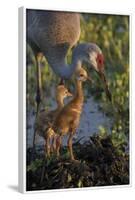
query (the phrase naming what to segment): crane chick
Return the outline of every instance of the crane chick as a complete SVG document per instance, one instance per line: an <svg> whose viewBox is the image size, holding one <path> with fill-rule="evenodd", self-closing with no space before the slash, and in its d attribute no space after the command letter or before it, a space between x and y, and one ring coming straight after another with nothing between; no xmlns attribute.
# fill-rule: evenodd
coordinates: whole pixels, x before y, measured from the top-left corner
<svg viewBox="0 0 135 200"><path fill-rule="evenodd" d="M74 160L74 157L72 147L72 140L78 126L79 126L80 118L82 111L83 104L84 98L83 92L82 83L89 79L90 80L91 80L88 76L86 71L82 68L78 68L76 72L76 93L74 97L68 104L64 106L57 116L52 127L51 131L53 130L57 135L56 144L56 148L57 156L59 156L59 152L61 144L62 136L66 135L67 134L69 135L68 142L68 147L70 155L71 160Z"/></svg>
<svg viewBox="0 0 135 200"><path fill-rule="evenodd" d="M59 112L60 112L64 105L64 99L67 97L71 97L72 95L64 85L58 85L56 89L56 96L57 108L54 110L47 112L45 109L40 111L40 112L37 118L35 126L36 130L36 133L45 139L46 143L46 148L45 150L48 157L50 156L50 140L55 138L55 135L53 131L50 127L53 122L57 116ZM53 141L53 145L55 144ZM55 146L52 147L55 148Z"/></svg>

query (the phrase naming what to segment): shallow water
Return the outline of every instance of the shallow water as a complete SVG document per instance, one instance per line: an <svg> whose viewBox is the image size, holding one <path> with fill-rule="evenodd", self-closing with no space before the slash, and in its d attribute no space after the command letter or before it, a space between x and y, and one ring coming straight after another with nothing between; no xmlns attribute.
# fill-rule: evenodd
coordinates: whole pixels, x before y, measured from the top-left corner
<svg viewBox="0 0 135 200"><path fill-rule="evenodd" d="M98 133L99 131L99 126L101 126L105 127L108 131L108 133L110 133L111 125L111 119L110 119L101 111L99 111L99 104L95 102L95 100L91 97L86 99L88 100L84 102L83 111L81 115L80 124L77 130L77 132L75 136L74 137L74 142L80 139L81 139L81 143L88 140L90 136L91 136L95 133ZM32 146L34 130L35 115L31 112L30 114L30 111L28 115L27 134L27 148ZM39 136L37 134L36 139L36 146L39 146L44 144L44 140ZM52 109L56 107L56 105L54 101L52 99L52 103L48 97L48 103L49 101L52 105L51 107ZM64 136L63 141L63 145L66 145L67 138L68 137Z"/></svg>

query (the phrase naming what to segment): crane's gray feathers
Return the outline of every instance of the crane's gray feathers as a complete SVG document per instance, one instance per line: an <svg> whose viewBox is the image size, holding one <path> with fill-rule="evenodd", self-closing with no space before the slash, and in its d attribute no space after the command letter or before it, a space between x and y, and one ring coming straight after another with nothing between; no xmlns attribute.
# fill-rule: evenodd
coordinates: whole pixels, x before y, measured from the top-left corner
<svg viewBox="0 0 135 200"><path fill-rule="evenodd" d="M28 37L32 38L35 43L39 46L44 53L46 53L50 47L54 47L57 45L61 45L68 44L69 48L73 47L77 42L79 40L80 32L80 16L78 13L53 11L32 10L27 10L27 33Z"/></svg>
<svg viewBox="0 0 135 200"><path fill-rule="evenodd" d="M68 51L76 44L79 39L80 33L80 14L77 13L67 12L51 11L35 10L27 10L27 39L31 46L37 46L43 52L49 64L55 73L62 78L69 79L77 67L81 67L82 62L85 61L93 65L97 69L95 58L96 57L96 53L101 52L100 48L96 45L92 43L86 43L80 44L75 47L73 51L72 60L71 64L67 64L66 59ZM35 44L36 45L32 45L32 43ZM38 48L35 48L36 51Z"/></svg>
<svg viewBox="0 0 135 200"><path fill-rule="evenodd" d="M102 52L100 48L94 43L80 43L80 44L75 47L77 48L74 48L72 56L74 60L74 57L80 56L78 57L87 56L89 57L89 56L92 52L99 53L101 54Z"/></svg>

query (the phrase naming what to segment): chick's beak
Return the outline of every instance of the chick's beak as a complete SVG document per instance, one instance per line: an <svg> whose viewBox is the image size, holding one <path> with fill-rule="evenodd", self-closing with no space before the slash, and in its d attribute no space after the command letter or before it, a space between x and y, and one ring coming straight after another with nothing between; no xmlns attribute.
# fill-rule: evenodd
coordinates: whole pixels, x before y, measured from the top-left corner
<svg viewBox="0 0 135 200"><path fill-rule="evenodd" d="M104 71L100 71L99 73L98 71L98 74L103 82L105 91L107 96L110 101L112 101L112 96L108 86L108 83L105 76L105 72Z"/></svg>
<svg viewBox="0 0 135 200"><path fill-rule="evenodd" d="M70 92L68 92L67 96L70 97L72 97L74 95Z"/></svg>

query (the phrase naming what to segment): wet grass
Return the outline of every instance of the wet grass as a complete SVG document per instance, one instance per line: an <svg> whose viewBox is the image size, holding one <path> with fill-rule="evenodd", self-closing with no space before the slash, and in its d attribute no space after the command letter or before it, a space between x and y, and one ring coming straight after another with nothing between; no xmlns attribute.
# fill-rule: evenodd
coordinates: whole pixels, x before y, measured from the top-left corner
<svg viewBox="0 0 135 200"><path fill-rule="evenodd" d="M31 160L31 149L28 149L27 154L27 191L40 190L58 189L71 188L76 188L98 186L121 185L125 185L129 184L129 156L127 151L126 153L126 144L120 146L119 148L122 148L122 153L120 153L114 145L112 141L112 137L110 136L101 137L97 135L90 137L90 140L81 145L80 142L76 142L73 146L75 154L75 157L81 162L74 162L69 159L67 152L66 147L61 148L61 158L57 160L55 156L53 156L49 159L43 159L44 155L43 153L37 152L34 159Z"/></svg>

